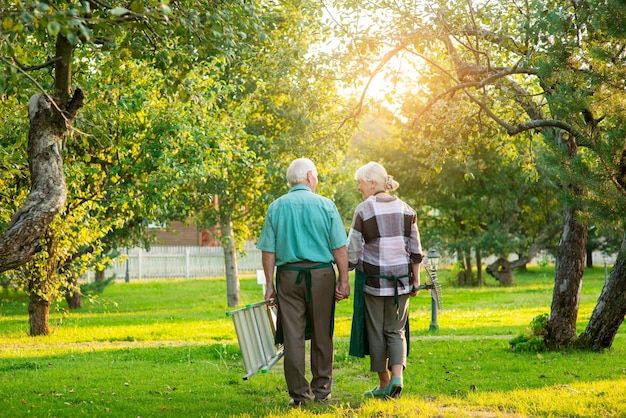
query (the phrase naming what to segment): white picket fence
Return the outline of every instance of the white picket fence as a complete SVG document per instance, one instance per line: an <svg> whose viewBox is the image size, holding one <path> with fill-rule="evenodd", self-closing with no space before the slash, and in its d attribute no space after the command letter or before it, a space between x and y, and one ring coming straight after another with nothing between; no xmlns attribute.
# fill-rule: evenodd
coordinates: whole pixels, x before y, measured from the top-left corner
<svg viewBox="0 0 626 418"><path fill-rule="evenodd" d="M105 270L105 277L116 276L116 280L136 280L149 279L174 278L216 277L225 275L224 253L222 247L176 247L153 246L149 252L141 248L119 249L122 254L114 264ZM243 253L238 255L237 264L239 274L246 275L255 275L257 270L262 270L261 252L255 248L253 243L247 243ZM86 277L86 281L92 281L95 273L91 272Z"/></svg>
<svg viewBox="0 0 626 418"><path fill-rule="evenodd" d="M222 247L181 247L153 246L149 252L141 248L121 249L122 254L114 264L105 270L105 278L116 275L116 280L127 280L173 278L215 277L225 276L224 254ZM254 243L250 242L245 245L243 253L238 255L237 262L238 271L240 275L256 275L257 271L262 270L261 252L255 248ZM598 252L594 252L594 260L596 265L612 266L615 262L616 254L608 255ZM453 257L443 256L440 262L440 267L448 266L456 261ZM545 255L540 255L530 263L533 264L539 261L554 263L552 257ZM84 277L87 282L93 281L94 273L90 272ZM483 260L483 265L492 262L496 259L492 257Z"/></svg>

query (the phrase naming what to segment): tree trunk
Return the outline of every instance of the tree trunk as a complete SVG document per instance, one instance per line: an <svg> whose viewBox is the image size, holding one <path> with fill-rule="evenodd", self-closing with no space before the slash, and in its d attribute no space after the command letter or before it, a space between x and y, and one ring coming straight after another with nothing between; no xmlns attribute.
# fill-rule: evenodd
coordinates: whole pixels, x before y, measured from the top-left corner
<svg viewBox="0 0 626 418"><path fill-rule="evenodd" d="M463 250L459 252L459 260L461 261L462 265L461 271L458 274L458 284L461 286L470 286L474 284L472 279L473 275L472 272L472 261L471 254Z"/></svg>
<svg viewBox="0 0 626 418"><path fill-rule="evenodd" d="M458 250L457 253L458 264L460 264L460 270L457 274L457 284L460 286L465 286L465 270L464 259L462 251Z"/></svg>
<svg viewBox="0 0 626 418"><path fill-rule="evenodd" d="M68 291L65 296L68 306L71 310L83 308L83 304L82 295L79 291L75 290L73 291Z"/></svg>
<svg viewBox="0 0 626 418"><path fill-rule="evenodd" d="M30 126L28 146L28 156L31 179L31 190L24 204L14 215L6 231L0 238L0 273L9 270L16 268L30 261L35 254L41 250L40 241L55 216L65 204L67 194L62 166L61 146L62 138L65 133L65 123L47 96L40 94L32 96L29 102L29 112Z"/></svg>
<svg viewBox="0 0 626 418"><path fill-rule="evenodd" d="M76 277L73 276L68 280L67 289L65 293L65 298L67 302L70 309L80 309L83 307L82 294L80 290L80 286L78 285Z"/></svg>
<svg viewBox="0 0 626 418"><path fill-rule="evenodd" d="M487 273L493 276L503 286L514 286L514 275L515 269L525 269L527 264L534 258L550 239L551 239L561 230L561 226L551 226L545 225L540 231L526 255L519 255L518 259L511 262L505 257L501 257L486 268Z"/></svg>
<svg viewBox="0 0 626 418"><path fill-rule="evenodd" d="M588 268L592 268L593 266L593 253L592 249L587 249L586 252L586 267Z"/></svg>
<svg viewBox="0 0 626 418"><path fill-rule="evenodd" d="M514 274L512 264L510 261L500 256L495 262L486 267L486 271L491 275L497 280L498 280L501 286L514 286Z"/></svg>
<svg viewBox="0 0 626 418"><path fill-rule="evenodd" d="M240 305L240 285L238 277L235 240L231 217L224 217L221 224L222 232L222 245L224 252L226 274L228 306L232 307Z"/></svg>
<svg viewBox="0 0 626 418"><path fill-rule="evenodd" d="M0 238L0 273L9 270L19 267L32 259L33 255L40 251L40 240L56 215L64 205L67 197L64 174L62 168L63 163L61 153L62 140L67 130L66 120L67 116L61 115L46 95L38 94L30 98L29 105L30 126L28 150L29 168L32 183L30 192L24 204L13 217L6 231ZM78 91L75 96L82 106L82 92Z"/></svg>
<svg viewBox="0 0 626 418"><path fill-rule="evenodd" d="M599 350L606 349L611 347L617 332L624 321L626 314L626 236L625 234L615 264L604 286L590 320L585 330L579 337L575 344L577 347L594 350Z"/></svg>
<svg viewBox="0 0 626 418"><path fill-rule="evenodd" d="M28 158L31 181L31 190L23 206L15 213L4 234L0 236L0 273L27 264L40 249L39 241L54 218L64 205L67 197L67 193L62 166L62 143L84 101L83 90L77 89L69 101L73 47L63 35L58 35L55 52L54 94L56 101L46 94L36 94L31 97L28 104L28 112L30 123L28 146Z"/></svg>
<svg viewBox="0 0 626 418"><path fill-rule="evenodd" d="M465 277L465 283L468 285L473 286L476 284L474 280L472 265L473 267L472 259L471 250L464 252Z"/></svg>
<svg viewBox="0 0 626 418"><path fill-rule="evenodd" d="M49 313L50 305L49 301L43 299L36 293L30 293L30 300L28 308L30 327L30 336L50 335L49 322Z"/></svg>
<svg viewBox="0 0 626 418"><path fill-rule="evenodd" d="M563 232L556 251L555 280L550 316L547 323L547 333L545 337L546 344L550 350L558 350L572 345L576 339L576 324L580 298L580 290L585 268L585 263L587 232L587 225L577 221L576 216L578 210L574 207L566 206L563 212Z"/></svg>
<svg viewBox="0 0 626 418"><path fill-rule="evenodd" d="M100 283L105 281L105 270L103 269L96 269L95 272L95 279L94 277L95 282L99 282Z"/></svg>
<svg viewBox="0 0 626 418"><path fill-rule="evenodd" d="M479 286L483 286L486 284L485 283L482 270L482 254L480 249L476 249L476 256L477 274L477 278L478 284Z"/></svg>

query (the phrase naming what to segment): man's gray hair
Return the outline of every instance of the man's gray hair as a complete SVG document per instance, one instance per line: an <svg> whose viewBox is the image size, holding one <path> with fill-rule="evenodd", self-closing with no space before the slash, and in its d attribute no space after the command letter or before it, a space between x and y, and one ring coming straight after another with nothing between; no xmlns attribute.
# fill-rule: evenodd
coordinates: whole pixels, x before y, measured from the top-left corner
<svg viewBox="0 0 626 418"><path fill-rule="evenodd" d="M307 179L307 175L310 170L316 172L316 167L314 163L309 159L305 158L298 158L292 162L287 170L287 179L289 186L294 186L294 185L303 183Z"/></svg>

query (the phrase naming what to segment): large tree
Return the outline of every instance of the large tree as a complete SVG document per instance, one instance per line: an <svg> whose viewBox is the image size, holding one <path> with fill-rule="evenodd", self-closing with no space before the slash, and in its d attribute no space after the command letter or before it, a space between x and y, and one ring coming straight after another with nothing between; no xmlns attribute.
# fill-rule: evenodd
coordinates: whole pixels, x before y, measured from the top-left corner
<svg viewBox="0 0 626 418"><path fill-rule="evenodd" d="M484 284L481 265L482 255L496 255L496 260L485 269L504 286L514 285L514 268L524 266L551 242L560 229L557 193L552 183L543 175L543 164L528 163L537 161L543 144L535 138L529 137L525 150L517 149L512 154L499 145L504 141L494 125L477 119L476 115L451 112L444 116L446 126L457 127L447 140L448 147L437 158L431 154L440 150L424 146L414 146L414 129L407 128L396 132L391 127L404 125L388 111L378 114L377 121L386 120L390 128L383 132L373 129L370 122L363 126L370 140L358 140L355 153L366 160L373 159L380 161L400 182L399 194L419 209L423 241L448 253L459 255L457 282L461 286ZM437 130L424 135L419 142L444 135ZM472 271L474 254L477 272ZM511 261L513 253L518 257Z"/></svg>
<svg viewBox="0 0 626 418"><path fill-rule="evenodd" d="M455 128L441 124L439 119L451 109L463 112L469 108L458 106L459 100L470 104L479 115L494 122L514 141L525 132L538 132L544 140L547 156L552 158L552 181L560 188L562 207L562 233L556 252L555 282L551 312L547 327L546 343L553 349L570 346L577 340L576 325L580 289L585 266L585 250L589 220L600 210L617 220L626 208L626 161L624 149L624 59L623 46L626 41L623 7L617 1L581 2L536 0L524 3L512 2L485 3L428 1L408 3L378 2L374 11L367 2L353 1L335 5L350 8L351 13L343 14L345 23L358 24L348 52L357 52L362 59L351 61L358 64L368 63L367 58L378 57L378 64L363 68L371 75L384 70L405 54L419 64L414 71L420 85L419 96L410 101L402 110L415 128L415 146L423 146L420 132L438 130L445 133ZM626 240L587 328L578 341L580 346L596 349L609 347L626 312L622 297L626 291ZM431 149L446 149L446 134L438 140L425 136Z"/></svg>
<svg viewBox="0 0 626 418"><path fill-rule="evenodd" d="M236 257L245 241L257 235L268 204L285 191L285 171L291 159L304 155L317 162L321 173L325 173L328 166L334 165L344 146L346 134L334 132L333 119L338 120L340 100L337 96L332 72L322 64L311 50L312 46L322 35L324 30L318 19L319 4L313 0L292 2L282 2L265 19L272 24L267 34L272 40L271 45L258 44L252 40L241 47L236 57L225 66L221 79L225 84L239 86L211 111L223 114L224 125L220 133L220 152L216 156L220 169L211 170L203 181L198 182L200 195L208 196L198 204L197 223L206 227L216 225L225 256L228 302L229 306L239 305L239 286Z"/></svg>
<svg viewBox="0 0 626 418"><path fill-rule="evenodd" d="M72 303L78 304L77 276L89 268L102 269L113 257L115 248L151 244L145 228L153 222L164 226L171 220L190 220L208 228L217 225L226 254L228 302L231 307L240 303L235 255L241 243L255 234L267 203L284 190L284 166L294 156L324 157L326 164L332 164L330 149L340 150L342 142L328 135L331 125L327 122L334 95L332 78L314 64L308 50L311 40L321 35L315 2L186 1L174 3L135 0L129 3L71 2L33 2L11 6L3 16L4 58L7 76L0 85L7 97L17 100L3 102L7 122L2 147L8 150L2 162L12 180L0 183L6 197L15 197L17 211L28 181L22 170L11 163L20 152L20 130L8 129L20 120L10 114L29 89L39 88L54 104L56 94L45 94L49 84L59 83L65 89L82 86L71 109L80 108L83 90L88 98L74 130L71 122L63 126L74 134L64 142L65 161L57 160L57 174L62 181L57 194L67 201L56 202L55 210L44 209L46 223L23 228L23 216L19 227L37 245L16 263L4 265L0 251L0 266L5 270L24 265L17 276L31 297L31 334L48 334L47 317L50 302L65 292ZM59 51L64 45L65 65L46 71L57 59L45 63L42 56ZM8 224L10 213L8 205L0 218ZM6 242L22 242L6 234ZM17 212L33 211L32 204Z"/></svg>
<svg viewBox="0 0 626 418"><path fill-rule="evenodd" d="M144 73L158 72L151 86L146 86L140 96L148 92L177 100L176 92L185 92L185 80L193 69L213 60L221 61L232 59L237 44L251 38L264 36L262 14L258 4L243 1L221 2L178 1L173 9L165 2L140 1L107 3L62 1L53 3L34 1L3 5L0 59L5 69L0 86L4 105L25 106L30 92L40 90L29 101L28 167L30 172L30 193L23 193L29 179L20 167L18 154L24 130L4 131L2 147L12 152L2 153L1 165L10 169L0 185L6 193L0 194L17 211L10 219L4 209L0 219L4 221L0 243L0 273L33 262L30 272L40 272L25 279L30 296L31 335L48 333L45 319L54 290L64 286L63 280L52 280L69 267L55 255L68 253L68 247L58 251L60 242L68 243L68 236L59 236L67 225L53 229L49 228L59 212L64 211L64 220L76 219L77 207L89 216L98 217L108 224L63 260L77 260L81 253L132 242L132 229L138 237L148 221L163 219L173 212L165 205L160 205L157 211L131 210L142 199L149 199L144 188L130 188L116 198L103 185L133 185L142 170L168 172L167 161L176 160L175 151L162 160L165 144L180 132L166 121L145 123L148 118L139 106L159 101L153 96L149 99L116 94L117 80L140 75L130 70L133 61L147 69ZM85 101L85 91L95 87L98 82L105 100L91 102L113 110L113 104L131 107L136 126L119 125L112 131L114 116L94 110L77 130L72 125ZM127 154L113 145L116 138L133 139L136 143ZM81 190L69 201L65 173L76 175L75 190ZM66 160L86 163L84 169L63 165L63 154L67 149L77 153ZM9 116L8 108L4 117L19 127L19 122ZM149 158L134 153L144 146ZM97 202L94 207L85 211L86 201ZM152 132L144 138L142 130L145 126ZM103 147L110 151L106 156L99 152ZM153 183L153 191L164 185Z"/></svg>

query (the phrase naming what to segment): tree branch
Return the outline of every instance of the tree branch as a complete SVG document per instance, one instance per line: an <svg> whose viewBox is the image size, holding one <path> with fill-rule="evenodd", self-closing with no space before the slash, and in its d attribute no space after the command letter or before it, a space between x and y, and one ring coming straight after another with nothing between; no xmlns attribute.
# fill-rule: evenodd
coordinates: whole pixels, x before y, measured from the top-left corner
<svg viewBox="0 0 626 418"><path fill-rule="evenodd" d="M516 66L501 69L497 72L489 74L489 69L485 67L463 65L449 39L442 38L452 58L460 80L472 80L460 83L449 71L444 71L456 84L433 98L421 109L413 119L413 127L418 119L444 97L452 96L458 91L463 91L471 101L478 105L489 117L501 126L512 136L525 131L537 129L552 128L560 129L569 133L580 146L590 146L593 142L585 133L572 125L561 120L549 119L535 119L515 125L508 123L499 117L483 102L468 91L471 87L477 89L492 85L501 80L505 80L516 92L515 97L531 118L542 114L540 110L528 102L520 100L522 92L508 77L514 74L538 75L536 70ZM476 79L474 78L488 73L487 77Z"/></svg>
<svg viewBox="0 0 626 418"><path fill-rule="evenodd" d="M44 63L32 66L26 66L19 61L17 57L14 54L11 59L16 63L17 68L23 71L27 72L39 70L45 68L54 66L62 58L56 57ZM7 62L6 59L3 59L4 62Z"/></svg>
<svg viewBox="0 0 626 418"><path fill-rule="evenodd" d="M504 69L481 80L468 82L460 82L448 71L442 69L448 76L454 80L457 84L440 93L430 100L427 103L413 118L414 119L413 124L415 124L422 115L430 110L438 101L447 96L453 96L456 92L472 88L479 89L493 84L500 79L516 74L536 75L536 70L524 68L515 67Z"/></svg>
<svg viewBox="0 0 626 418"><path fill-rule="evenodd" d="M557 128L566 131L576 139L576 143L581 146L589 145L590 143L589 139L585 133L577 129L572 125L561 120L547 119L532 120L515 125L510 124L503 120L493 113L489 107L470 93L466 91L464 93L475 103L493 120L501 126L506 129L507 133L512 136L525 131L537 129L550 128Z"/></svg>
<svg viewBox="0 0 626 418"><path fill-rule="evenodd" d="M461 34L474 37L485 40L493 44L495 44L509 51L517 53L524 56L527 52L525 47L520 47L512 37L500 35L500 34L481 28L466 25L461 32Z"/></svg>
<svg viewBox="0 0 626 418"><path fill-rule="evenodd" d="M354 109L341 123L338 129L341 129L347 122L349 120L357 116L361 113L364 101L368 90L374 78L385 66L399 51L405 48L405 44L400 43L385 54L376 67L372 72L365 86L362 91L361 95L356 107Z"/></svg>

